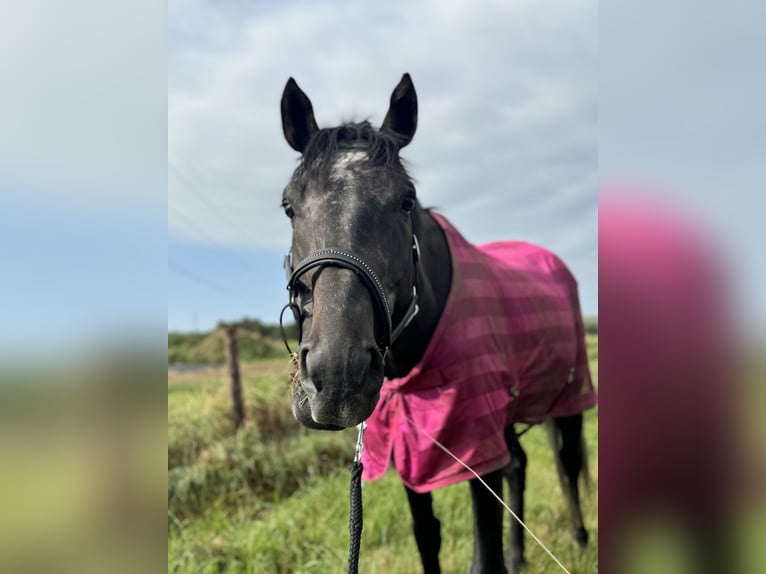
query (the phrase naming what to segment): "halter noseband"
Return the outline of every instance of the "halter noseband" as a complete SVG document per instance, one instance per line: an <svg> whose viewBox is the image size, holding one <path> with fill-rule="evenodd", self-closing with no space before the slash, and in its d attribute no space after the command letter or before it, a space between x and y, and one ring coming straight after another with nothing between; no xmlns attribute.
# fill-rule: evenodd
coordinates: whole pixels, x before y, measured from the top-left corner
<svg viewBox="0 0 766 574"><path fill-rule="evenodd" d="M384 321L385 329L382 341L376 341L381 352L385 356L386 352L418 313L418 287L420 250L417 238L413 230L412 241L412 296L407 310L397 325L393 328L393 310L390 305L380 280L372 267L363 259L346 250L335 248L330 248L317 251L304 258L297 266L293 267L292 251L285 258L285 270L287 278L287 289L290 295L290 300L283 308L280 314L280 325L284 342L289 353L293 354L284 332L283 317L285 310L289 308L293 311L299 328L299 343L302 337L303 308L297 302L296 283L302 275L313 268L329 266L348 269L356 272L372 295L376 310Z"/></svg>

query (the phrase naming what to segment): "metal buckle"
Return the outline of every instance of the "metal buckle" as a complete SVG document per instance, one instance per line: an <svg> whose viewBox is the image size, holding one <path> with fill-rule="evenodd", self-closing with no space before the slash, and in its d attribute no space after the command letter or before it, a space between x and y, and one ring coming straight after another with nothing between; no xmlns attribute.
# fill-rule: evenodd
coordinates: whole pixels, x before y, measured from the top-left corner
<svg viewBox="0 0 766 574"><path fill-rule="evenodd" d="M289 281L293 270L293 266L292 251L290 251L284 258L283 266L285 271L287 281L288 281L287 289L290 289Z"/></svg>
<svg viewBox="0 0 766 574"><path fill-rule="evenodd" d="M355 451L354 464L358 463L361 459L361 456L363 448L363 438L364 432L366 428L366 421L364 421L355 426L357 427L358 434L356 442Z"/></svg>

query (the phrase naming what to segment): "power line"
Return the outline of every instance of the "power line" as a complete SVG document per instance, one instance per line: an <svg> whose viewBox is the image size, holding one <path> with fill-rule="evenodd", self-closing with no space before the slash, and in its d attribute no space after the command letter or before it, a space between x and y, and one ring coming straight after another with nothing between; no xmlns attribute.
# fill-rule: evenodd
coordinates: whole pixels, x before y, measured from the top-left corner
<svg viewBox="0 0 766 574"><path fill-rule="evenodd" d="M177 274L185 277L200 284L204 285L216 291L233 296L241 302L251 306L252 301L247 301L234 292L218 283L196 274L169 261L168 262L168 268Z"/></svg>
<svg viewBox="0 0 766 574"><path fill-rule="evenodd" d="M186 226L192 229L195 233L211 243L224 248L224 245L210 236L207 232L203 231L201 227L197 226L195 222L172 204L169 204L170 210L175 212L177 217L186 222Z"/></svg>
<svg viewBox="0 0 766 574"><path fill-rule="evenodd" d="M187 174L182 171L174 161L168 161L168 167L187 190L191 192L210 210L215 213L232 229L243 230L231 218L206 197L204 193ZM255 271L250 262L231 252L229 247L212 237L173 204L169 203L169 208L188 228L207 241L225 250L227 254L237 260L243 268L251 272ZM234 296L240 302L251 305L253 301L246 301L224 286L168 261L168 268L177 274L219 292Z"/></svg>
<svg viewBox="0 0 766 574"><path fill-rule="evenodd" d="M168 168L173 172L181 183L190 191L207 207L214 212L232 228L236 229L240 232L244 232L242 237L246 239L250 237L250 232L242 228L236 223L224 212L220 208L210 201L189 176L184 173L173 161L168 161Z"/></svg>
<svg viewBox="0 0 766 574"><path fill-rule="evenodd" d="M173 205L169 205L171 211L174 211L177 217L186 222L186 226L191 229L197 234L206 240L222 249L227 251L227 255L237 260L243 268L250 272L257 272L251 265L250 262L235 253L230 252L231 247L225 245L219 241L218 241L202 230L202 228L196 225L191 218L190 218Z"/></svg>

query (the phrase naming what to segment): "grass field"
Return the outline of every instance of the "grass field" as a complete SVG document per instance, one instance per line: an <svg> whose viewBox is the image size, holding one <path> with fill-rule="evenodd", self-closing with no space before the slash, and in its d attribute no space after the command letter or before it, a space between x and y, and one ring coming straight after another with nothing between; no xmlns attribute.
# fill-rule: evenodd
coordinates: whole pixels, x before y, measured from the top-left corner
<svg viewBox="0 0 766 574"><path fill-rule="evenodd" d="M227 378L223 370L168 375L168 571L176 573L330 573L346 571L348 546L349 464L353 456L355 430L332 433L305 430L291 418L286 359L244 363L242 368L247 424L234 436L226 413L229 405ZM584 552L576 550L569 535L570 526L544 429L534 428L521 439L529 458L526 498L526 523L573 573L597 572L598 539L597 504L598 468L598 414L595 409L586 413L585 426L594 491L583 499L583 510L592 541ZM420 571L405 493L393 469L380 481L364 484L364 527L359 570L365 573L407 573ZM435 510L442 523L443 542L440 556L444 574L469 571L473 543L470 494L466 483L434 491ZM527 537L528 574L558 571L551 559ZM587 336L593 377L597 382L598 336Z"/></svg>

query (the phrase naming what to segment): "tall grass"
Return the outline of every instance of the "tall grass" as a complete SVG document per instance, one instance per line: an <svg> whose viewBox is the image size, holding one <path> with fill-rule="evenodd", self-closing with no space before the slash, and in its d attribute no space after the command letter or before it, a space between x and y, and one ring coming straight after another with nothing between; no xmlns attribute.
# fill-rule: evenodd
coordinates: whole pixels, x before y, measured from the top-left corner
<svg viewBox="0 0 766 574"><path fill-rule="evenodd" d="M287 360L264 360L242 366L247 423L235 435L228 417L227 380L223 371L169 375L168 571L180 573L289 573L323 573L345 571L348 548L349 464L353 456L355 433L352 429L338 433L307 431L291 418ZM572 572L597 572L598 531L596 490L582 501L591 541L586 551L578 551L571 542L569 521L545 434L539 427L526 434L521 441L529 457L526 517L528 524ZM364 527L359 571L367 573L419 572L420 566L404 490L392 469L380 481L364 484ZM444 573L468 571L473 545L470 495L467 483L434 491L434 507L441 521L443 543L440 555ZM595 489L598 483L598 418L595 410L586 413L585 432ZM556 571L556 565L527 537L529 574ZM594 380L597 376L597 336L587 337Z"/></svg>

